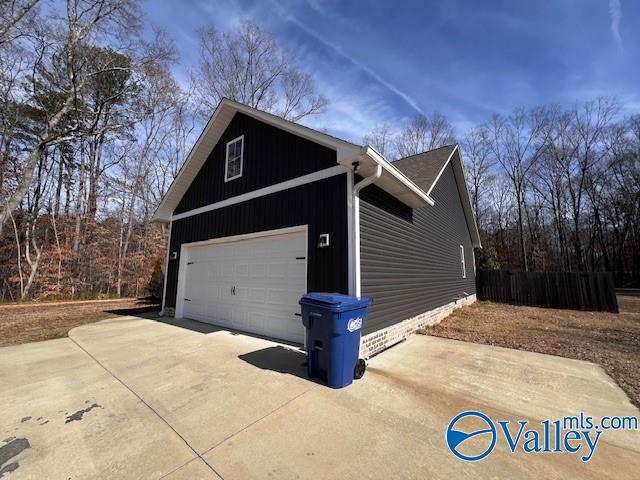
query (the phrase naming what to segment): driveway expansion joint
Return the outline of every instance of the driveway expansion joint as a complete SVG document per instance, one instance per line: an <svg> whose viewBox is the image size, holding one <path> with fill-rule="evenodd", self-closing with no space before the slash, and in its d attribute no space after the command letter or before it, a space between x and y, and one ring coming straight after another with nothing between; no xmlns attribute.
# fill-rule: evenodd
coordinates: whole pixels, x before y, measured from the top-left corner
<svg viewBox="0 0 640 480"><path fill-rule="evenodd" d="M218 477L222 480L224 480L222 476L199 452L191 445L189 443L184 436L179 433L167 420L142 397L114 373L103 364L95 357L83 346L73 338L70 335L68 338L81 350L95 362L113 378L121 384L150 410L175 433L196 456L198 458L203 461L206 466ZM173 472L194 460L195 458L173 470Z"/></svg>
<svg viewBox="0 0 640 480"><path fill-rule="evenodd" d="M225 438L211 447L203 451L201 455L205 455L226 442L232 438L245 431L288 405L299 398L311 391L314 388L310 388L283 403L271 411L247 425L230 435Z"/></svg>

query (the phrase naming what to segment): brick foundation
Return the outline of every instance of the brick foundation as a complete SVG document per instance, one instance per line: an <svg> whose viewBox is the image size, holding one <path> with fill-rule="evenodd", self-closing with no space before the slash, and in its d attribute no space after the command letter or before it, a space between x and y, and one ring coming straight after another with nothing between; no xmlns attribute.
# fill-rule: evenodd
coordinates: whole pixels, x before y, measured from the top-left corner
<svg viewBox="0 0 640 480"><path fill-rule="evenodd" d="M360 358L368 358L393 345L403 340L413 333L421 328L428 326L435 325L448 316L456 309L475 302L477 296L473 294L450 303L408 319L406 319L398 323L364 336L361 341L360 354Z"/></svg>

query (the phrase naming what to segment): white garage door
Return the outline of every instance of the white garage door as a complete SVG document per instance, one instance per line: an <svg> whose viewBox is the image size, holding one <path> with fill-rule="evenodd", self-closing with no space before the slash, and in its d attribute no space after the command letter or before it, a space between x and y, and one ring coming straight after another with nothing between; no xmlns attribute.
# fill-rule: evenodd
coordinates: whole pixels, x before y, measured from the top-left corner
<svg viewBox="0 0 640 480"><path fill-rule="evenodd" d="M306 232L291 233L230 242L189 247L185 249L186 255L183 316L189 318L217 325L299 343L304 341L304 328L301 322L299 300L306 291Z"/></svg>

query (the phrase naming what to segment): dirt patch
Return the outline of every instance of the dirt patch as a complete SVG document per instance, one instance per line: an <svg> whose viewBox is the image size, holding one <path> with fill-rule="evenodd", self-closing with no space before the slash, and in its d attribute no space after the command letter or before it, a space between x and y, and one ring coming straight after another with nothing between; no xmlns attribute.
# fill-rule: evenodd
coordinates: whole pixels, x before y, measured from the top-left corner
<svg viewBox="0 0 640 480"><path fill-rule="evenodd" d="M590 312L515 306L486 302L479 302L456 311L438 325L425 329L426 334L447 338L566 357L598 363L620 385L636 406L640 407L640 297L618 296L620 313Z"/></svg>
<svg viewBox="0 0 640 480"><path fill-rule="evenodd" d="M0 346L5 346L37 341L53 339L67 336L69 330L77 326L115 317L121 315L132 315L147 314L159 310L159 305L151 299L117 299L108 301L101 300L96 301L41 303L6 305L0 306Z"/></svg>

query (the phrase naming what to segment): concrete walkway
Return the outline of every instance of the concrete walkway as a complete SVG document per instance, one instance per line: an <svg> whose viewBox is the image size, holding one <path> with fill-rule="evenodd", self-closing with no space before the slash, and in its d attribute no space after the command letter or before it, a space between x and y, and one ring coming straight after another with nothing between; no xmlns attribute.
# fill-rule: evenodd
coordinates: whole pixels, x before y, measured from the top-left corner
<svg viewBox="0 0 640 480"><path fill-rule="evenodd" d="M445 445L445 432L450 419L463 410L480 410L496 420L554 419L584 411L591 415L640 415L613 381L592 363L417 335L371 360L365 377L347 389L334 391L305 378L304 355L292 347L191 322L171 324L129 316L75 328L68 338L0 349L0 477L11 479L160 478L176 479L237 478L468 478L636 478L640 467L640 432L604 432L591 461L584 464L576 455L511 453L503 440L488 458L471 464L455 458Z"/></svg>

